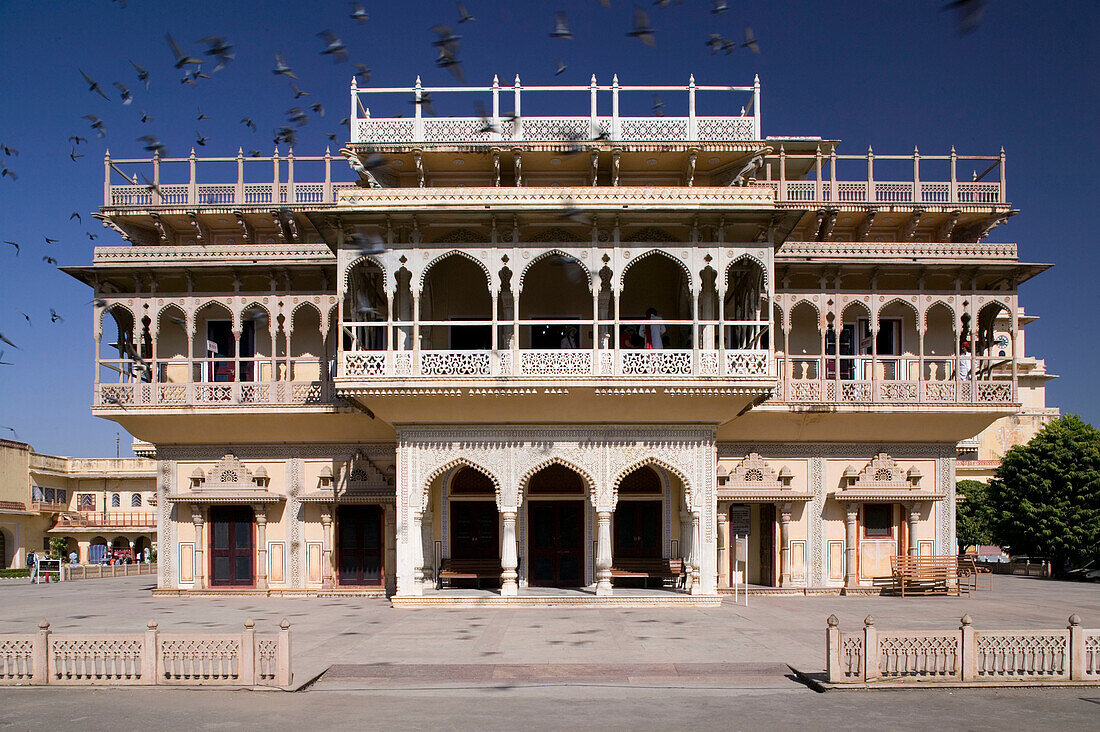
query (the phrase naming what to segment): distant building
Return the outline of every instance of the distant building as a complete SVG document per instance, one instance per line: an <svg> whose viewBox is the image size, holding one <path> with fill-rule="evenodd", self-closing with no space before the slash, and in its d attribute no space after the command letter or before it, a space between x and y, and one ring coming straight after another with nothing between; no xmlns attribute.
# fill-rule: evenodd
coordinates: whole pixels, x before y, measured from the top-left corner
<svg viewBox="0 0 1100 732"><path fill-rule="evenodd" d="M156 544L156 522L155 461L138 458L75 458L51 456L34 452L29 444L0 439L0 568L21 568L26 566L27 551L33 551L42 556L49 551L49 538L59 536L67 539L67 553L76 552L81 563L102 561L106 554L115 553L136 559Z"/></svg>
<svg viewBox="0 0 1100 732"><path fill-rule="evenodd" d="M712 599L738 581L792 590L871 591L889 575L892 555L955 553L956 444L1032 405L1020 334L1018 286L1048 267L1019 261L1016 244L985 241L988 233L1015 213L1006 196L1005 155L841 153L837 140L762 135L760 86L681 88L609 85L525 89L517 77L514 86L351 89L350 141L340 154L246 158L106 159L102 220L122 245L96 247L91 266L65 268L95 291L94 412L156 446L161 593L392 594L397 605L448 599L454 585L482 583L506 598L546 585L606 597L645 574L685 570L674 591ZM433 117L428 102L466 104L482 95L487 117ZM621 115L620 98L647 104L658 91L670 116Z"/></svg>

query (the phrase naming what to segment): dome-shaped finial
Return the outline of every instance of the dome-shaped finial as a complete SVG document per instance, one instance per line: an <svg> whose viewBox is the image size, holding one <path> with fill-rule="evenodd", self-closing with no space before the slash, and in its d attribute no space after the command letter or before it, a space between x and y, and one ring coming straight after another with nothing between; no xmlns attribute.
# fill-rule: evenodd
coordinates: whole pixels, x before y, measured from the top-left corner
<svg viewBox="0 0 1100 732"><path fill-rule="evenodd" d="M827 619L827 625L830 627L837 627L839 623L839 620L835 614L831 614Z"/></svg>
<svg viewBox="0 0 1100 732"><path fill-rule="evenodd" d="M967 613L961 617L960 621L963 626L969 626L973 623L971 616Z"/></svg>
<svg viewBox="0 0 1100 732"><path fill-rule="evenodd" d="M874 616L869 614L864 619L865 626L869 627L873 627L875 622Z"/></svg>

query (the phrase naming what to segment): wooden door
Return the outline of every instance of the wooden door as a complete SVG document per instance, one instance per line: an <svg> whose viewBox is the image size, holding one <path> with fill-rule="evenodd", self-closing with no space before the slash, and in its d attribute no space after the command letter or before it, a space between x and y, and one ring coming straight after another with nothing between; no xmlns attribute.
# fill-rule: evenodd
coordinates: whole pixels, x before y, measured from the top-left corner
<svg viewBox="0 0 1100 732"><path fill-rule="evenodd" d="M528 581L531 586L576 587L584 584L584 513L585 503L581 501L530 501L528 510L530 571Z"/></svg>
<svg viewBox="0 0 1100 732"><path fill-rule="evenodd" d="M613 558L662 558L662 501L626 501L620 500L614 514L614 535Z"/></svg>
<svg viewBox="0 0 1100 732"><path fill-rule="evenodd" d="M338 576L340 585L355 585L382 586L384 577L383 566L384 543L383 538L383 512L380 506L373 505L351 506L339 506L337 516Z"/></svg>
<svg viewBox="0 0 1100 732"><path fill-rule="evenodd" d="M452 530L451 557L455 559L493 559L499 557L498 512L494 501L451 501L450 506Z"/></svg>
<svg viewBox="0 0 1100 732"><path fill-rule="evenodd" d="M759 548L760 570L760 584L767 586L775 586L774 576L775 512L775 504L763 503L760 507L760 533Z"/></svg>
<svg viewBox="0 0 1100 732"><path fill-rule="evenodd" d="M212 586L250 586L254 584L254 511L248 506L213 506L210 510L210 560L211 566L210 577Z"/></svg>

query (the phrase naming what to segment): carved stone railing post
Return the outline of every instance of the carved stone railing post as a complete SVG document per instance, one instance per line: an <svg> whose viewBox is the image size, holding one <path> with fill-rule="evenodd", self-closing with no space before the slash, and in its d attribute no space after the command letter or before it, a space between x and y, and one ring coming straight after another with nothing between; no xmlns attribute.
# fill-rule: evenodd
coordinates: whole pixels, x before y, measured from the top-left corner
<svg viewBox="0 0 1100 732"><path fill-rule="evenodd" d="M49 658L49 647L50 625L44 618L39 624L33 643L32 672L32 678L31 683L35 685L49 684L50 669Z"/></svg>
<svg viewBox="0 0 1100 732"><path fill-rule="evenodd" d="M1086 672L1084 631L1080 624L1082 619L1076 614L1072 614L1068 619L1069 641L1069 672L1071 680L1084 680ZM1093 668L1093 674L1097 673L1098 669Z"/></svg>
<svg viewBox="0 0 1100 732"><path fill-rule="evenodd" d="M158 655L158 622L154 619L150 619L147 624L142 650L141 663L141 677L144 683L151 684L159 683Z"/></svg>
<svg viewBox="0 0 1100 732"><path fill-rule="evenodd" d="M502 514L501 584L501 596L510 597L518 595L517 571L518 565L516 535L516 512L511 510L504 510Z"/></svg>
<svg viewBox="0 0 1100 732"><path fill-rule="evenodd" d="M595 561L596 577L596 596L609 596L613 594L611 569L612 560L611 532L610 527L611 511L598 511L597 516L597 549Z"/></svg>
<svg viewBox="0 0 1100 732"><path fill-rule="evenodd" d="M827 620L826 641L826 668L829 683L841 683L844 679L840 663L840 640L839 621L835 614L831 614Z"/></svg>
<svg viewBox="0 0 1100 732"><path fill-rule="evenodd" d="M959 651L960 656L959 661L961 681L977 681L977 664L975 630L972 625L972 620L969 614L964 614L960 620L960 634L961 632Z"/></svg>
<svg viewBox="0 0 1100 732"><path fill-rule="evenodd" d="M291 664L291 651L290 622L284 617L281 622L278 637L276 680L277 685L285 688L290 686L293 680L293 676Z"/></svg>
<svg viewBox="0 0 1100 732"><path fill-rule="evenodd" d="M872 615L867 615L865 620L863 652L864 656L864 681L871 681L880 677L880 654L877 630L874 625L875 620Z"/></svg>
<svg viewBox="0 0 1100 732"><path fill-rule="evenodd" d="M254 686L256 681L256 652L255 621L250 617L244 621L244 631L242 632L238 663L238 679L241 686Z"/></svg>

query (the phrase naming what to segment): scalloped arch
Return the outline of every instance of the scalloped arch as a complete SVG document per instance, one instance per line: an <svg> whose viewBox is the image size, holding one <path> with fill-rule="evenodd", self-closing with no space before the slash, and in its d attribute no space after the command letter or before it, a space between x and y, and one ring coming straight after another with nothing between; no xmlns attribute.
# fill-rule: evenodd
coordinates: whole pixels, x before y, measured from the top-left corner
<svg viewBox="0 0 1100 732"><path fill-rule="evenodd" d="M923 311L922 316L922 322L926 324L927 322L929 313L938 306L945 307L950 315L950 317L953 327L955 327L956 319L956 315L955 308L948 302L941 299L932 301Z"/></svg>
<svg viewBox="0 0 1100 732"><path fill-rule="evenodd" d="M346 291L350 283L350 275L353 269L364 262L369 261L380 269L383 275L383 282L387 281L389 272L380 259L373 255L361 255L348 264L343 273L343 284Z"/></svg>
<svg viewBox="0 0 1100 732"><path fill-rule="evenodd" d="M502 485L500 479L489 469L463 456L458 456L436 467L426 476L421 487L420 505L424 506L427 502L432 482L449 471L461 466L468 467L482 473L493 482L497 507L501 508L501 495Z"/></svg>
<svg viewBox="0 0 1100 732"><path fill-rule="evenodd" d="M650 455L627 466L616 475L612 482L612 492L613 498L617 504L618 490L622 480L628 475L641 467L650 466L655 466L677 477L681 483L685 505L689 507L694 506L694 492L690 480L684 472L670 463L656 456Z"/></svg>
<svg viewBox="0 0 1100 732"><path fill-rule="evenodd" d="M530 467L524 472L518 483L518 497L525 497L530 479L538 472L554 464L560 465L578 474L586 484L589 499L594 505L597 497L597 484L590 472L574 463L559 456L549 456Z"/></svg>
<svg viewBox="0 0 1100 732"><path fill-rule="evenodd" d="M136 329L139 322L133 310L129 307L121 303L116 302L109 305L104 308L99 315L98 321L100 330L102 330L103 324L108 313L116 310L120 310L128 314L131 319L132 327ZM113 314L112 318L115 322L118 327L118 321Z"/></svg>
<svg viewBox="0 0 1100 732"><path fill-rule="evenodd" d="M491 295L493 291L493 280L490 271L484 262L467 252L457 249L453 249L432 259L421 271L418 280L418 287L422 292L427 275L431 269L444 260L453 256L458 256L466 259L472 262L478 266L486 277L486 285Z"/></svg>
<svg viewBox="0 0 1100 732"><path fill-rule="evenodd" d="M162 327L162 320L165 313L170 310L176 310L185 322L183 326L185 331L189 331L189 319L188 314L182 306L174 302L164 305L158 312L156 318L156 332L159 333Z"/></svg>
<svg viewBox="0 0 1100 732"><path fill-rule="evenodd" d="M765 291L768 289L770 282L768 270L764 262L758 257L748 252L744 252L736 257L725 266L723 274L723 286L728 289L729 281L729 272L731 267L735 264L744 260L748 260L756 264L760 269L762 276Z"/></svg>
<svg viewBox="0 0 1100 732"><path fill-rule="evenodd" d="M785 330L789 332L791 325L791 316L795 309L805 304L811 307L816 313L816 318L817 328L819 332L825 328L824 316L820 307L810 299L804 297L793 303L783 314L784 320Z"/></svg>
<svg viewBox="0 0 1100 732"><path fill-rule="evenodd" d="M923 331L923 322L922 315L917 305L910 301L900 297L894 297L877 308L875 315L874 327L877 330L882 317L882 311L894 304L900 304L906 307L910 310L914 317L915 324L918 331Z"/></svg>
<svg viewBox="0 0 1100 732"><path fill-rule="evenodd" d="M619 284L620 292L625 286L625 278L632 267L640 261L653 256L658 256L666 258L677 265L686 278L689 292L694 294L695 290L690 269L687 264L677 257L664 250L654 248L646 251L634 257L628 262L624 266L619 278Z"/></svg>
<svg viewBox="0 0 1100 732"><path fill-rule="evenodd" d="M590 293L593 285L592 274L588 268L581 259L565 252L561 249L555 248L546 251L538 255L529 262L525 266L520 274L518 281L518 288L521 292L522 290L526 275L535 264L552 256L557 255L574 260L584 273Z"/></svg>

